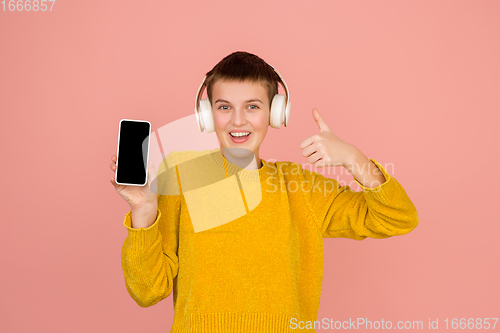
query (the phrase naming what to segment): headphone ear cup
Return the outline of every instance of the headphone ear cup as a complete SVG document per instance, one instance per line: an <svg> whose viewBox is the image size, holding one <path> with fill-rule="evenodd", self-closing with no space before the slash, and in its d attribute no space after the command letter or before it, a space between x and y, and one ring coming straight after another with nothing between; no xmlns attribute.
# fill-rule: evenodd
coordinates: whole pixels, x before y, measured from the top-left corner
<svg viewBox="0 0 500 333"><path fill-rule="evenodd" d="M214 132L214 124L212 112L211 104L208 98L201 100L199 106L199 111L200 121L203 128L207 130L207 132Z"/></svg>
<svg viewBox="0 0 500 333"><path fill-rule="evenodd" d="M291 106L291 103L289 101L286 108L285 126L285 128L288 124L290 115Z"/></svg>
<svg viewBox="0 0 500 333"><path fill-rule="evenodd" d="M201 131L199 132L203 132L204 127L202 123L201 122L201 117L196 107L195 109L195 116L199 130Z"/></svg>
<svg viewBox="0 0 500 333"><path fill-rule="evenodd" d="M273 99L272 101L270 115L270 125L274 128L275 128L279 129L283 123L284 121L284 117L286 110L285 111L286 103L286 98L284 95L280 94L276 94Z"/></svg>

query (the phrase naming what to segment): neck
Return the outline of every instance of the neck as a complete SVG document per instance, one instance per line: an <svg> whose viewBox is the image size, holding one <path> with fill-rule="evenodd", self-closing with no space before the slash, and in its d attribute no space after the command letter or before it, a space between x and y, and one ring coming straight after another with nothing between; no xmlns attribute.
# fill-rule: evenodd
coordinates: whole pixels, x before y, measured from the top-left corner
<svg viewBox="0 0 500 333"><path fill-rule="evenodd" d="M221 152L224 158L231 163L247 170L256 170L261 168L262 164L258 155L258 153L254 153L252 152L249 154L247 149L241 148L227 148L221 147Z"/></svg>

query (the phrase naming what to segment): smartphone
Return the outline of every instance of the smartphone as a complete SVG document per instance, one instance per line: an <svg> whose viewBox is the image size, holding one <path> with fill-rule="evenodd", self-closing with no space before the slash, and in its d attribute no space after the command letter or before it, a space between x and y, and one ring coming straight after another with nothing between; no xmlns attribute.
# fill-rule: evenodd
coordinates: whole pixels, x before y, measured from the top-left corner
<svg viewBox="0 0 500 333"><path fill-rule="evenodd" d="M149 159L149 149L150 143L151 125L148 121L140 120L120 119L119 129L115 178L116 183L122 185L143 186L147 184L147 166Z"/></svg>

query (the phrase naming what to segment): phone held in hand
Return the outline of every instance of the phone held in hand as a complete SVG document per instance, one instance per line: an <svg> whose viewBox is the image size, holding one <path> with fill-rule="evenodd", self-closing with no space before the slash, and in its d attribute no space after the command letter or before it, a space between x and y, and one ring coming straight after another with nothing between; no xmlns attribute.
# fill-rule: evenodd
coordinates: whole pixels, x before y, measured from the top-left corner
<svg viewBox="0 0 500 333"><path fill-rule="evenodd" d="M122 185L143 186L147 184L147 167L149 160L149 152L151 128L151 124L147 121L140 120L122 119L119 126L119 131L117 153L117 158L115 176L115 183Z"/></svg>

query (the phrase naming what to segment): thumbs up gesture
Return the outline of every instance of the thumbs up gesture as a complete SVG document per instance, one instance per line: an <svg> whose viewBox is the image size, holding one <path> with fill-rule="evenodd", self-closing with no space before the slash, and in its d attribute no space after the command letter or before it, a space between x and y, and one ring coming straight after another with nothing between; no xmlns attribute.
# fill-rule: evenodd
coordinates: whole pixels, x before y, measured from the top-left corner
<svg viewBox="0 0 500 333"><path fill-rule="evenodd" d="M302 150L302 155L308 158L308 162L315 165L315 167L334 166L346 166L354 155L357 149L356 147L339 139L325 122L319 113L316 108L314 108L312 114L320 129L320 133L315 134L307 138L300 143L299 146Z"/></svg>

